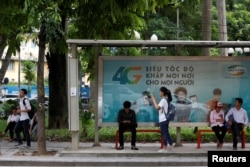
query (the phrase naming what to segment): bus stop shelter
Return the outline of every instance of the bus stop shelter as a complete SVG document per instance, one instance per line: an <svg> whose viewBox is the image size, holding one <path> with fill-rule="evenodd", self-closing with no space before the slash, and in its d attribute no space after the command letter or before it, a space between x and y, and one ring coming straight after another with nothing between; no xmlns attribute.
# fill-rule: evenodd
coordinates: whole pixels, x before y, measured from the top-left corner
<svg viewBox="0 0 250 167"><path fill-rule="evenodd" d="M147 40L92 40L72 39L68 39L67 42L69 46L71 51L69 54L67 61L68 61L67 66L68 71L67 75L68 85L69 121L69 129L71 132L72 137L71 144L71 149L76 151L79 147L79 135L80 131L79 126L79 99L80 95L79 86L80 81L79 80L79 60L77 55L77 51L78 47L93 47L95 50L95 83L96 86L99 86L98 77L98 57L100 54L100 49L103 47L168 47L183 48L187 47L200 48L250 48L250 41L192 41L170 40L159 40L155 41ZM97 117L98 111L98 91L96 90L94 95L95 99L95 135L94 146L99 146L99 134L98 115ZM176 135L177 139L176 142L177 146L180 145L180 127L177 127ZM228 56L227 54L224 56Z"/></svg>

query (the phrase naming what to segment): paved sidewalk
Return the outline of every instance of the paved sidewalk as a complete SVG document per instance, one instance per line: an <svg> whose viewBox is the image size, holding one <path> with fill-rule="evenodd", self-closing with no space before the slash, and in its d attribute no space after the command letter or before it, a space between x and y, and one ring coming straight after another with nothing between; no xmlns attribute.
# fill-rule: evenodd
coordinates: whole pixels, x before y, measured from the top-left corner
<svg viewBox="0 0 250 167"><path fill-rule="evenodd" d="M0 157L0 162L1 166L5 165L6 166L145 166L166 166L166 162L170 166L206 166L207 162L207 152L210 150L218 150L215 143L202 143L200 149L197 149L196 143L183 143L183 146L174 148L174 152L162 153L157 152L160 146L160 143L137 143L138 151L130 149L130 143L125 143L125 150L115 150L115 143L100 143L100 146L93 147L93 143L79 143L79 150L72 150L70 146L70 142L46 142L47 147L47 151L52 151L57 152L53 155L41 156L36 156L32 155L37 149L37 142L32 142L31 148L27 149L21 147L19 148L14 147L14 143L9 143L8 141L2 140L0 147L1 154ZM232 150L232 143L225 143L221 150ZM246 143L246 149L239 148L238 151L243 150L250 151L250 143Z"/></svg>

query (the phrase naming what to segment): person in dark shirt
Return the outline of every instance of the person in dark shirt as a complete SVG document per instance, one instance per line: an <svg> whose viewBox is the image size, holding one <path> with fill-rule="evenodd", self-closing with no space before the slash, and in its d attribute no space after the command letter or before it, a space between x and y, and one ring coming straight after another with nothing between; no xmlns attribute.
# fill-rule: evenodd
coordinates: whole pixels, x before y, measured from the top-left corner
<svg viewBox="0 0 250 167"><path fill-rule="evenodd" d="M137 150L139 149L135 146L136 140L136 130L137 124L136 119L136 115L134 110L130 109L131 105L131 102L127 101L126 100L123 104L124 109L120 110L118 115L119 131L119 142L120 146L116 149L120 150L124 149L124 139L123 137L124 131L131 131L132 134L131 147L132 150Z"/></svg>

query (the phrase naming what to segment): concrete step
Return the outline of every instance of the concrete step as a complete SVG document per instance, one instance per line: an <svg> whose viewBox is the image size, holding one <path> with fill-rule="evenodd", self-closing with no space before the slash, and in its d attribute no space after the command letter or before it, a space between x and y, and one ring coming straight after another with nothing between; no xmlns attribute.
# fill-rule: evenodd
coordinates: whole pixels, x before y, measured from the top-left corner
<svg viewBox="0 0 250 167"><path fill-rule="evenodd" d="M119 167L130 166L145 166L143 167L152 166L156 167L159 166L195 166L207 166L207 158L205 157L163 157L165 156L157 157L38 157L40 158L30 156L25 158L23 157L4 157L6 158L1 160L1 166L84 166L82 167L91 166L115 166Z"/></svg>

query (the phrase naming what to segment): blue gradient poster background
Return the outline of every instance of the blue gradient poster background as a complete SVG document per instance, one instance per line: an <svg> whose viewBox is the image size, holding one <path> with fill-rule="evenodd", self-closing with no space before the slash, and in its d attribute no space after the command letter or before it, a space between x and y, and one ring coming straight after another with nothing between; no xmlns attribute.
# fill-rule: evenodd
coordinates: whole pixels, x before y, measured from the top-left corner
<svg viewBox="0 0 250 167"><path fill-rule="evenodd" d="M132 108L136 111L138 122L158 122L158 115L153 106L150 98L150 94L154 94L159 102L160 99L159 94L159 88L164 86L171 90L173 98L173 102L178 108L175 122L206 122L209 111L209 101L214 98L214 91L220 91L219 99L224 105L225 112L233 106L235 97L243 97L243 108L245 108L250 116L250 91L249 87L250 79L250 59L235 58L226 60L227 57L221 58L205 58L205 59L194 57L129 57L123 56L121 57L99 57L102 64L102 70L103 74L101 79L102 95L102 122L117 122L117 115L119 110L123 108L123 102L127 100L132 103Z"/></svg>

